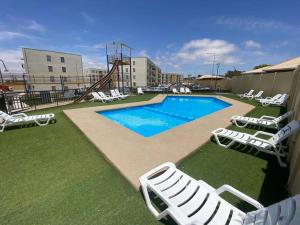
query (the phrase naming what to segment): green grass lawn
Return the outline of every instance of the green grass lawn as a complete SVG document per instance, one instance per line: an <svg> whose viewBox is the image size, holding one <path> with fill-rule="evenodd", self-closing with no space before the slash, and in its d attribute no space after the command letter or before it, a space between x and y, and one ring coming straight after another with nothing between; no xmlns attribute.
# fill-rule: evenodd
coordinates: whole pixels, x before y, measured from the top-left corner
<svg viewBox="0 0 300 225"><path fill-rule="evenodd" d="M52 112L56 114L57 122L46 127L31 127L10 129L0 135L0 225L12 224L23 225L70 224L74 225L113 224L141 225L159 224L149 212L140 193L135 191L123 177L103 158L101 154L62 112L62 110L71 108L96 106L103 104L87 102L75 105L71 105L42 110L34 113L45 113ZM237 150L220 148L214 142L209 142L182 162L179 167L193 177L204 180L216 188L225 183L233 186L265 204L272 203L285 197L286 193L284 186L287 178L287 170L279 168L275 157L270 157L263 154L254 155ZM258 106L248 115L257 116L265 114L277 116L280 112L278 107L262 107ZM156 95L147 94L142 96L131 97L126 100L115 102L111 104L148 100ZM243 208L247 208L231 196L224 196L235 204ZM254 129L238 129L254 133Z"/></svg>

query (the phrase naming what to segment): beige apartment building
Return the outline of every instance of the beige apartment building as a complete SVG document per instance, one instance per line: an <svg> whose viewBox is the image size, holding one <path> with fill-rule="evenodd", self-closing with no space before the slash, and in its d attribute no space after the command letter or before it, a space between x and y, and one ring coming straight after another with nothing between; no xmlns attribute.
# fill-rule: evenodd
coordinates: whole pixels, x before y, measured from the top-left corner
<svg viewBox="0 0 300 225"><path fill-rule="evenodd" d="M161 84L169 84L176 85L174 84L180 85L183 81L183 75L178 73L163 73L162 76L161 80Z"/></svg>
<svg viewBox="0 0 300 225"><path fill-rule="evenodd" d="M102 79L107 73L108 72L104 69L96 68L86 68L88 69L84 69L84 76L88 78L89 78L91 83L94 83Z"/></svg>
<svg viewBox="0 0 300 225"><path fill-rule="evenodd" d="M131 60L132 82L132 86L135 87L146 87L157 86L161 81L161 69L151 60L147 57L132 57ZM124 67L123 65L124 79L124 86L129 87L130 87L130 67L129 65L125 65ZM121 83L120 86L122 85Z"/></svg>
<svg viewBox="0 0 300 225"><path fill-rule="evenodd" d="M83 76L83 70L82 59L81 55L76 54L53 51L35 49L27 48L22 48L23 57L24 61L24 68L26 73L28 77L28 85L30 90L40 91L49 90L65 90L79 88L83 88L89 86L90 80Z"/></svg>

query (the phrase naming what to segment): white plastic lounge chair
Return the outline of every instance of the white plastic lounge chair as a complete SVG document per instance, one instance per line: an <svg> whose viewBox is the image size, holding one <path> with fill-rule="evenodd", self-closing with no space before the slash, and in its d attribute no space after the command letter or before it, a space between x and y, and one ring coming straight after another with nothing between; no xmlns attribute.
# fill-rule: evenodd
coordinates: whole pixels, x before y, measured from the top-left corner
<svg viewBox="0 0 300 225"><path fill-rule="evenodd" d="M282 225L286 224L293 225L299 224L300 204L300 195L292 197L268 207L265 207L255 200L234 188L226 184L216 189L201 180L196 180L178 169L173 163L167 162L151 170L139 178L143 194L148 208L157 220L159 220L168 216L172 217L177 224L182 225L247 225ZM219 196L224 192L229 192L258 209L248 213L242 211ZM149 194L150 190L168 207L160 213L153 205ZM290 221L292 223L286 223Z"/></svg>
<svg viewBox="0 0 300 225"><path fill-rule="evenodd" d="M278 117L274 117L268 116L265 115L259 118L249 117L245 117L236 115L231 118L232 123L237 126L240 127L245 127L248 125L255 125L270 128L274 128L279 129L280 127L280 122L281 122L286 119L292 115L293 115L293 111L290 111Z"/></svg>
<svg viewBox="0 0 300 225"><path fill-rule="evenodd" d="M187 94L191 94L191 90L187 87L185 89L185 93Z"/></svg>
<svg viewBox="0 0 300 225"><path fill-rule="evenodd" d="M255 96L254 94L246 97L250 100L256 99L260 99L262 95L264 92L265 91L259 91Z"/></svg>
<svg viewBox="0 0 300 225"><path fill-rule="evenodd" d="M139 96L140 94L143 95L144 93L142 89L143 88L137 88L137 92Z"/></svg>
<svg viewBox="0 0 300 225"><path fill-rule="evenodd" d="M101 97L102 98L106 101L112 101L118 99L118 97L108 96L103 93L103 92L98 92L98 93Z"/></svg>
<svg viewBox="0 0 300 225"><path fill-rule="evenodd" d="M278 99L283 95L281 94L277 94L272 97L261 98L257 99L260 103L270 101L274 101Z"/></svg>
<svg viewBox="0 0 300 225"><path fill-rule="evenodd" d="M110 90L111 96L111 97L121 100L125 98L122 97L117 95L115 91L116 90Z"/></svg>
<svg viewBox="0 0 300 225"><path fill-rule="evenodd" d="M186 94L185 88L184 87L180 87L180 93L182 94Z"/></svg>
<svg viewBox="0 0 300 225"><path fill-rule="evenodd" d="M3 132L6 127L17 125L22 125L28 123L35 123L39 126L44 126L48 125L51 120L54 119L55 115L56 114L50 113L52 114L31 115L27 115L24 113L12 114L14 115L9 115L2 111L0 111L0 132Z"/></svg>
<svg viewBox="0 0 300 225"><path fill-rule="evenodd" d="M179 93L176 88L173 88L172 90L173 94L178 94Z"/></svg>
<svg viewBox="0 0 300 225"><path fill-rule="evenodd" d="M95 92L90 93L92 94L93 98L93 99L90 100L95 101L100 101L104 103L105 103L109 100L107 100L101 97L99 93Z"/></svg>
<svg viewBox="0 0 300 225"><path fill-rule="evenodd" d="M215 129L212 133L218 145L227 148L231 147L233 144L237 143L242 144L246 146L248 145L258 150L266 153L271 154L276 156L280 166L284 167L288 166L282 161L282 157L284 157L287 155L285 149L288 148L281 143L298 130L300 126L299 122L295 121L292 121L281 129L275 134L261 131L258 131L253 135L246 133L239 132L223 128ZM231 141L227 144L222 144L221 142L223 138L228 139ZM269 136L269 139L263 139L256 136L261 135Z"/></svg>
<svg viewBox="0 0 300 225"><path fill-rule="evenodd" d="M118 89L115 89L115 92L117 96L119 96L124 99L128 97L130 95L125 95L120 93Z"/></svg>
<svg viewBox="0 0 300 225"><path fill-rule="evenodd" d="M250 91L243 94L239 94L239 97L244 98L248 97L252 95L253 95L254 90L252 88Z"/></svg>
<svg viewBox="0 0 300 225"><path fill-rule="evenodd" d="M261 101L262 106L276 105L277 106L284 106L286 103L289 97L289 95L287 94L282 94L280 97L274 100L271 100Z"/></svg>

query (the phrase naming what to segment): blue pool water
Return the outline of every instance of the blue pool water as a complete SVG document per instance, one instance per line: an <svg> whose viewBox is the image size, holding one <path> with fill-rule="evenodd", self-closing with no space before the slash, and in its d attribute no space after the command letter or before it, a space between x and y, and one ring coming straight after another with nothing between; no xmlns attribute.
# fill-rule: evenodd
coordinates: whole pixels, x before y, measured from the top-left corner
<svg viewBox="0 0 300 225"><path fill-rule="evenodd" d="M145 137L150 137L183 124L228 107L231 105L227 103L212 97L202 97L175 96L171 97L166 97L162 103L115 110L103 111L97 113L111 120L118 124L123 126Z"/></svg>

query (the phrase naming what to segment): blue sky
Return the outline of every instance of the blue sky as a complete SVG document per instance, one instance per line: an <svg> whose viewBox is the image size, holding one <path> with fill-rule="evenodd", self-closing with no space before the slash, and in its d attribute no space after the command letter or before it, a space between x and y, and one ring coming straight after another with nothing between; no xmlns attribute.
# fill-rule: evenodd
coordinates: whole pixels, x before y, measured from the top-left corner
<svg viewBox="0 0 300 225"><path fill-rule="evenodd" d="M37 1L12 1L1 2L0 33L0 58L4 59L12 71L20 70L20 65L21 47L37 48L77 53L82 54L85 67L105 67L105 44L114 41L122 41L133 47L133 56L148 56L166 72L181 72L185 74L207 74L211 73L213 54L216 53L216 62L220 63L220 74L235 68L242 70L247 70L258 64L265 63L277 63L283 60L300 55L300 26L299 1L262 1L254 0L242 1L238 0L230 1L173 1L154 0L150 1L137 0L115 1Z"/></svg>

